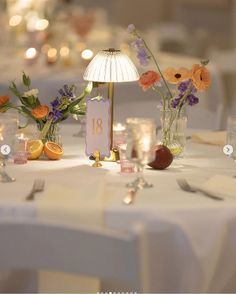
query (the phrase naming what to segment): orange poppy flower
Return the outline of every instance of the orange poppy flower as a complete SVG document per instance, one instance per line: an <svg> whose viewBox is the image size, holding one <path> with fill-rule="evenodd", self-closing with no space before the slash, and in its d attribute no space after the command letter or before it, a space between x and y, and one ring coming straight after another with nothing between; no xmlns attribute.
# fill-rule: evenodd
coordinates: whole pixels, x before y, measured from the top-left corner
<svg viewBox="0 0 236 294"><path fill-rule="evenodd" d="M200 91L205 91L209 88L211 80L210 74L207 68L204 66L198 64L194 64L192 67L192 80L195 87Z"/></svg>
<svg viewBox="0 0 236 294"><path fill-rule="evenodd" d="M5 95L4 96L0 96L0 107L7 103L9 100L9 96Z"/></svg>
<svg viewBox="0 0 236 294"><path fill-rule="evenodd" d="M41 119L47 116L49 112L49 107L46 105L40 105L36 107L37 108L32 109L31 114L37 119Z"/></svg>
<svg viewBox="0 0 236 294"><path fill-rule="evenodd" d="M191 71L185 68L181 67L182 68L167 68L164 73L164 77L169 83L173 84L177 84L183 81L185 81L191 78Z"/></svg>
<svg viewBox="0 0 236 294"><path fill-rule="evenodd" d="M145 91L152 87L153 86L160 81L160 75L156 72L151 70L146 72L141 75L139 80L139 84L142 88Z"/></svg>

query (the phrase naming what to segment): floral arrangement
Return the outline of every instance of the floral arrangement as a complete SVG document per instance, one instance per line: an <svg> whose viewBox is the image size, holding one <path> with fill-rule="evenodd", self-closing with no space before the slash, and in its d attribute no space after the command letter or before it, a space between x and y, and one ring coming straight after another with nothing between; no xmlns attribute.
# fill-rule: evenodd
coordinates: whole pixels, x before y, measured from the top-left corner
<svg viewBox="0 0 236 294"><path fill-rule="evenodd" d="M199 99L194 95L199 91L206 91L209 87L211 79L210 78L210 74L206 66L209 61L202 61L201 64L194 64L191 69L183 68L185 67L175 68L168 68L162 73L155 57L145 41L140 35L133 24L129 24L127 31L136 39L131 44L131 45L137 53L137 57L142 66L147 66L151 59L157 67L157 72L152 70L143 73L140 78L139 84L143 89L145 91L151 88L159 93L162 99L163 107L167 106L170 108L180 108L187 104L188 105L192 106L198 103ZM172 90L168 84L168 83L177 86Z"/></svg>
<svg viewBox="0 0 236 294"><path fill-rule="evenodd" d="M59 90L59 95L54 99L50 103L50 105L42 105L38 97L39 91L38 89L32 89L30 77L23 72L22 77L22 81L25 91L23 92L20 91L14 82L12 82L9 88L13 94L17 97L20 103L19 104L15 104L11 102L9 96L0 96L0 112L5 112L10 109L14 109L23 115L32 120L36 122L37 126L40 131L39 139L46 141L55 141L54 134L55 126L60 122L66 119L71 115L84 115L86 111L86 104L83 99L91 92L92 88L92 83L90 82L79 96L76 96L75 91L76 89L74 85L69 86L65 84L62 89Z"/></svg>
<svg viewBox="0 0 236 294"><path fill-rule="evenodd" d="M170 132L173 124L180 114L184 106L194 106L199 102L199 98L196 95L198 91L206 91L209 87L211 80L210 74L206 66L208 63L207 59L199 64L193 64L191 69L182 67L178 68L168 68L162 72L154 55L143 38L141 36L133 24L130 24L126 30L132 35L133 39L131 46L135 51L141 66L147 66L151 60L155 65L157 70L149 70L140 75L139 84L144 91L151 89L158 93L161 98L161 105L164 116L167 109L170 114L166 121L166 117L162 117L162 122L166 122L166 124L162 126L163 134L163 143L167 146L169 146L172 139Z"/></svg>

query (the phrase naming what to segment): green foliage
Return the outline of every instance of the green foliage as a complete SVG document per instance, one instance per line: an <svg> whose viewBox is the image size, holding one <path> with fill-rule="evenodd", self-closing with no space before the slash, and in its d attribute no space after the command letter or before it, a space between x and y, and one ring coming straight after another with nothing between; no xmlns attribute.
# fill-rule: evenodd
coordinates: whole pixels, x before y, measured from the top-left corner
<svg viewBox="0 0 236 294"><path fill-rule="evenodd" d="M24 85L29 89L31 84L31 81L29 76L27 76L23 71L22 80Z"/></svg>

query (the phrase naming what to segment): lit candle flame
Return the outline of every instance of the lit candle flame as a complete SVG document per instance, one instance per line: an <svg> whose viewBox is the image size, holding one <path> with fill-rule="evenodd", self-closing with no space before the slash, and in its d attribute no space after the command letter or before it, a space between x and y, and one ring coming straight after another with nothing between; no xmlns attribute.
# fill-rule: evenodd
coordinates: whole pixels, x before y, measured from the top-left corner
<svg viewBox="0 0 236 294"><path fill-rule="evenodd" d="M124 131L126 129L124 125L121 123L117 123L113 125L113 131Z"/></svg>

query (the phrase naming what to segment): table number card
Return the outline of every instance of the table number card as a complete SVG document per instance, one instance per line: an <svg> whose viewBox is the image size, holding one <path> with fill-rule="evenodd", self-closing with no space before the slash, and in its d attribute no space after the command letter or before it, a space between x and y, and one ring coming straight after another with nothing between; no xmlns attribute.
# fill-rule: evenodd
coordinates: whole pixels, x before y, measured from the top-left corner
<svg viewBox="0 0 236 294"><path fill-rule="evenodd" d="M110 157L110 146L111 142L110 133L110 108L111 110L110 100L106 99L91 99L87 101L86 125L86 149L85 151L87 156L93 155L94 151L97 149L102 157Z"/></svg>

